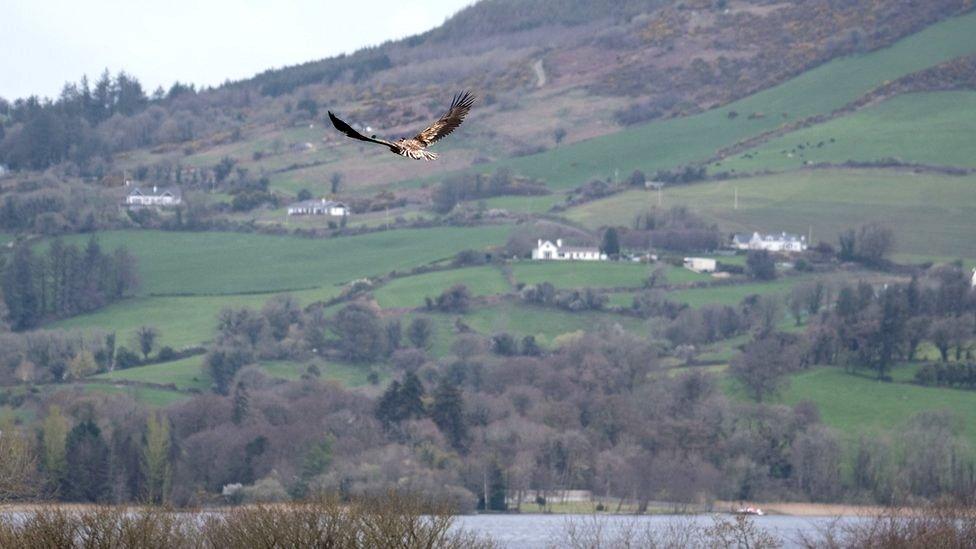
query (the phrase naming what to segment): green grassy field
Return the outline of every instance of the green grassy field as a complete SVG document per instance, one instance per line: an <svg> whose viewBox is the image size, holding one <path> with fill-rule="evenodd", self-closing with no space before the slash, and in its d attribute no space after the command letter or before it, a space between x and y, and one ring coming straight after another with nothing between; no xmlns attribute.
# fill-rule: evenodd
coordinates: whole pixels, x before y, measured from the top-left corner
<svg viewBox="0 0 976 549"><path fill-rule="evenodd" d="M707 158L719 149L745 138L777 127L783 123L820 113L827 113L856 99L882 83L975 51L976 13L970 13L931 26L886 48L865 54L845 57L825 64L784 83L722 107L697 115L647 124L609 135L566 145L538 154L480 166L481 171L491 171L499 165L507 165L518 173L545 180L553 188L566 188L578 185L596 177L612 177L616 169L623 176L636 168L649 172ZM742 115L732 120L726 116L733 109ZM749 120L747 114L763 113L764 117Z"/></svg>
<svg viewBox="0 0 976 549"><path fill-rule="evenodd" d="M316 288L344 283L357 278L407 269L453 255L461 250L503 243L511 228L507 226L488 226L473 228L407 229L374 233L360 236L325 239L307 239L298 237L216 232L186 233L151 231L117 231L98 233L104 250L124 245L138 258L142 285L139 295L232 294L251 292L269 292ZM88 238L83 235L72 239L82 241Z"/></svg>
<svg viewBox="0 0 976 549"><path fill-rule="evenodd" d="M286 205L273 210L263 209L237 214L232 217L241 221L247 221L254 220L257 224L281 226L291 230L301 228L301 229L328 228L330 222L339 224L340 218L328 216L288 216ZM418 221L432 219L436 216L430 212L422 209L416 205L383 211L355 214L347 218L347 228L376 228L392 226L399 217L409 221Z"/></svg>
<svg viewBox="0 0 976 549"><path fill-rule="evenodd" d="M197 389L205 391L210 388L210 377L202 369L204 358L202 354L184 359L165 363L143 366L96 375L91 378L110 381L123 380L146 383L165 384L173 384L179 389Z"/></svg>
<svg viewBox="0 0 976 549"><path fill-rule="evenodd" d="M965 436L972 442L976 444L976 392L950 389L924 387L902 383L883 383L864 377L847 374L841 369L825 367L811 370L792 377L790 385L780 398L783 403L792 405L807 399L817 404L824 422L848 435L892 431L902 425L915 413L928 410L949 410L962 421Z"/></svg>
<svg viewBox="0 0 976 549"><path fill-rule="evenodd" d="M533 335L541 345L550 346L553 340L560 335L578 331L594 331L602 325L619 325L632 333L644 334L644 322L638 319L624 316L597 312L572 313L559 310L512 303L504 303L496 306L481 308L464 316L464 321L477 331L483 334L489 335L500 332L508 332L518 336Z"/></svg>
<svg viewBox="0 0 976 549"><path fill-rule="evenodd" d="M404 328L416 317L424 317L433 321L435 333L429 352L431 356L442 358L451 354L451 347L458 337L454 322L459 318L476 333L488 337L501 332L508 332L520 340L527 335L534 335L538 344L544 347L551 347L555 338L561 335L583 331L593 331L605 326L618 325L631 333L642 335L646 333L644 321L631 317L602 312L589 312L573 313L557 309L532 306L509 301L478 308L464 315L433 313L409 313L400 318Z"/></svg>
<svg viewBox="0 0 976 549"><path fill-rule="evenodd" d="M739 304L745 297L756 294L763 295L785 295L793 286L806 278L800 277L780 277L774 281L710 286L711 287L672 290L667 292L667 299L677 303L684 303L694 308L709 304L734 306ZM610 293L610 305L628 307L632 305L633 299L639 292L628 292Z"/></svg>
<svg viewBox="0 0 976 549"><path fill-rule="evenodd" d="M733 180L673 187L665 191L664 207L685 206L720 226L723 231L790 231L805 235L811 227L814 241L822 240L836 244L837 235L844 230L873 220L888 225L895 233L895 252L970 258L976 257L976 242L969 237L976 232L976 176L959 177L876 170L812 170ZM629 219L645 208L644 191L631 191L586 204L567 212L569 218L595 228L622 219ZM738 189L738 209L734 209L733 190Z"/></svg>
<svg viewBox="0 0 976 549"><path fill-rule="evenodd" d="M424 306L425 297L435 297L455 284L465 284L473 296L481 296L507 293L513 291L497 267L490 266L432 272L393 280L375 291L373 295L380 306L384 308L414 308Z"/></svg>
<svg viewBox="0 0 976 549"><path fill-rule="evenodd" d="M555 194L553 195L527 196L503 196L495 197L484 200L488 208L498 208L517 213L545 213L554 205L565 201L565 194Z"/></svg>
<svg viewBox="0 0 976 549"><path fill-rule="evenodd" d="M275 294L245 294L243 295L167 297L143 297L127 299L95 312L70 318L50 324L54 328L95 328L117 333L120 345L132 347L131 340L137 328L144 325L153 326L159 331L158 347L169 346L177 349L201 344L211 339L217 324L216 319L220 311L226 308L249 307L259 309ZM327 300L338 295L340 288L333 286L314 290L308 290L290 293L304 305L317 301Z"/></svg>
<svg viewBox="0 0 976 549"><path fill-rule="evenodd" d="M353 364L340 362L315 360L309 363L300 363L288 361L274 361L264 362L259 365L270 377L292 381L300 379L307 372L310 365L314 364L320 371L320 379L324 381L335 381L347 387L359 387L369 384L368 375L371 369L375 369L380 376L381 383L388 375L383 367L379 367L363 364Z"/></svg>
<svg viewBox="0 0 976 549"><path fill-rule="evenodd" d="M971 138L976 132L976 91L947 91L902 95L870 108L815 126L793 132L716 164L710 170L718 171L755 172L762 170L786 170L800 168L807 163L858 161L873 161L888 158L896 158L906 162L936 165L976 167L976 161Z"/></svg>
<svg viewBox="0 0 976 549"><path fill-rule="evenodd" d="M549 282L558 288L577 288L590 287L594 288L641 287L656 266L626 262L545 261L515 263L512 268L516 282L527 284L538 284L544 282ZM698 281L705 281L711 278L707 275L699 274L683 268L665 265L668 284L680 284Z"/></svg>
<svg viewBox="0 0 976 549"><path fill-rule="evenodd" d="M84 386L110 392L130 392L139 400L155 405L164 405L171 401L178 401L182 395L162 389L110 385L114 381L126 381L157 384L174 384L178 390L196 389L205 392L210 389L210 376L202 369L204 357L202 355L166 363L143 366L96 375L91 378L100 382ZM387 376L385 368L372 365L362 365L331 361L314 360L307 363L301 363L289 361L268 361L257 364L269 377L291 381L300 379L308 370L309 366L313 364L319 369L321 381L335 381L349 387L358 387L368 384L368 372L374 368L380 375L381 382Z"/></svg>
<svg viewBox="0 0 976 549"><path fill-rule="evenodd" d="M86 391L108 394L122 394L130 396L137 401L150 406L159 407L163 407L188 399L192 395L175 391L135 386L115 385L108 383L87 383L82 385Z"/></svg>
<svg viewBox="0 0 976 549"><path fill-rule="evenodd" d="M959 261L964 269L969 270L976 268L976 259L972 258L962 258L950 256L943 256L924 254L895 253L890 257L894 261L903 264L911 264L918 265L927 263L936 264L945 264L952 263Z"/></svg>
<svg viewBox="0 0 976 549"><path fill-rule="evenodd" d="M793 286L804 279L801 277L781 277L773 281L765 282L715 286L713 287L678 290L668 293L668 299L680 303L685 303L692 307L696 308L709 304L726 305L733 306L739 304L747 296L757 294L763 295L778 294L786 294Z"/></svg>

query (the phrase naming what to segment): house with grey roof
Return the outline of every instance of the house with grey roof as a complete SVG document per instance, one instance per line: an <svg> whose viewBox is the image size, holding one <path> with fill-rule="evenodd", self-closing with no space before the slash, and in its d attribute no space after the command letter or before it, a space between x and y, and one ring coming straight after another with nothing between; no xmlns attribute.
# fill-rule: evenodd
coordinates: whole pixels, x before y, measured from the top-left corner
<svg viewBox="0 0 976 549"><path fill-rule="evenodd" d="M773 252L800 252L807 249L807 242L804 236L782 232L779 234L762 234L758 232L753 232L752 234L744 233L737 233L733 235L732 244L733 248L741 250L765 250Z"/></svg>
<svg viewBox="0 0 976 549"><path fill-rule="evenodd" d="M155 185L151 188L131 187L125 198L125 204L130 207L166 207L178 205L182 203L182 191L177 187L160 187ZM131 185L127 182L127 186Z"/></svg>
<svg viewBox="0 0 976 549"><path fill-rule="evenodd" d="M312 199L294 203L288 206L287 210L288 216L301 215L324 215L338 217L344 217L348 215L349 209L347 205L343 203L325 199Z"/></svg>
<svg viewBox="0 0 976 549"><path fill-rule="evenodd" d="M586 247L570 246L564 245L562 239L557 239L555 243L548 240L538 239L537 246L532 252L532 259L537 260L569 260L592 261L600 261L607 260L608 256L595 247Z"/></svg>

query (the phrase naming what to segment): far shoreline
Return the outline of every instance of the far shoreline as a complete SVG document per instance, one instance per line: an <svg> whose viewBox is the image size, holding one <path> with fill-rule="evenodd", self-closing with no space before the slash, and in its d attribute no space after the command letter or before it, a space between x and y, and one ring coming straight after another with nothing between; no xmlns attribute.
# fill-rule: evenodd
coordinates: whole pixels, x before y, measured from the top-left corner
<svg viewBox="0 0 976 549"><path fill-rule="evenodd" d="M909 514L925 507L887 507L875 505L832 503L780 502L765 503L716 501L709 509L697 508L684 511L660 507L654 507L643 513L610 510L600 511L583 509L561 510L526 509L495 512L458 513L457 516L574 516L619 516L623 517L684 516L703 516L719 514L736 514L736 508L751 507L762 509L765 516L810 517L875 517L893 514ZM46 509L59 509L71 511L82 511L103 507L97 504L64 502L18 502L0 504L0 514L13 513L28 513ZM215 513L225 512L238 508L259 505L290 505L289 502L260 504L222 505L180 508L154 506L160 510L175 513ZM107 506L134 510L146 508L142 505L121 504Z"/></svg>
<svg viewBox="0 0 976 549"><path fill-rule="evenodd" d="M476 512L465 516L486 515L536 515L549 516L568 515L625 516L637 517L642 516L697 516L737 514L736 510L747 507L760 508L763 512L763 516L812 517L875 517L893 514L907 514L925 509L921 506L911 507L887 507L879 505L840 503L776 502L763 503L744 501L736 502L716 501L708 508L693 506L685 510L662 507L653 507L642 513L624 511L617 511L610 509L601 511L578 508L570 510L556 509L557 510L529 509L489 512Z"/></svg>

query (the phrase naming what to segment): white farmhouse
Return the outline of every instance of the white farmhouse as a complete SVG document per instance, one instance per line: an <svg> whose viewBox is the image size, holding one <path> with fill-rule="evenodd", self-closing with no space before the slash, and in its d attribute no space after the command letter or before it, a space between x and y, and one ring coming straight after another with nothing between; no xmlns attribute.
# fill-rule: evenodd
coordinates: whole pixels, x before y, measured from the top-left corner
<svg viewBox="0 0 976 549"><path fill-rule="evenodd" d="M182 201L182 194L179 188L174 187L162 188L154 185L151 190L137 187L133 187L125 198L125 205L132 207L163 207L179 205Z"/></svg>
<svg viewBox="0 0 976 549"><path fill-rule="evenodd" d="M349 210L347 205L343 203L324 199L318 200L306 200L292 204L288 207L287 212L289 216L296 215L325 215L337 217L345 217Z"/></svg>
<svg viewBox="0 0 976 549"><path fill-rule="evenodd" d="M806 238L802 236L783 232L779 234L762 234L755 232L750 235L746 233L738 233L733 236L732 246L736 249L743 250L765 250L773 252L800 252L807 249L807 245Z"/></svg>
<svg viewBox="0 0 976 549"><path fill-rule="evenodd" d="M714 273L717 269L717 261L712 258L686 257L684 259L683 266L692 271L699 273Z"/></svg>
<svg viewBox="0 0 976 549"><path fill-rule="evenodd" d="M557 239L555 243L547 240L538 239L537 247L532 251L532 260L567 260L598 261L607 260L607 255L602 253L598 248L592 247L582 247L564 246L562 239Z"/></svg>

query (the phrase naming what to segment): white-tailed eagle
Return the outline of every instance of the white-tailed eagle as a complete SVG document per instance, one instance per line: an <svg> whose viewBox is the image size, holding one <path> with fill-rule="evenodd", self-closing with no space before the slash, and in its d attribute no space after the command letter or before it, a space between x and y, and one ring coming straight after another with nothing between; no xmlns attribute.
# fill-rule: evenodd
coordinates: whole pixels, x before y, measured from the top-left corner
<svg viewBox="0 0 976 549"><path fill-rule="evenodd" d="M401 138L393 142L378 138L374 135L367 137L359 133L348 124L337 117L331 111L327 112L336 129L353 139L379 144L387 147L395 154L414 159L433 160L437 159L437 154L427 150L430 145L453 132L463 121L474 102L475 97L465 90L455 96L448 111L435 122L412 138Z"/></svg>

